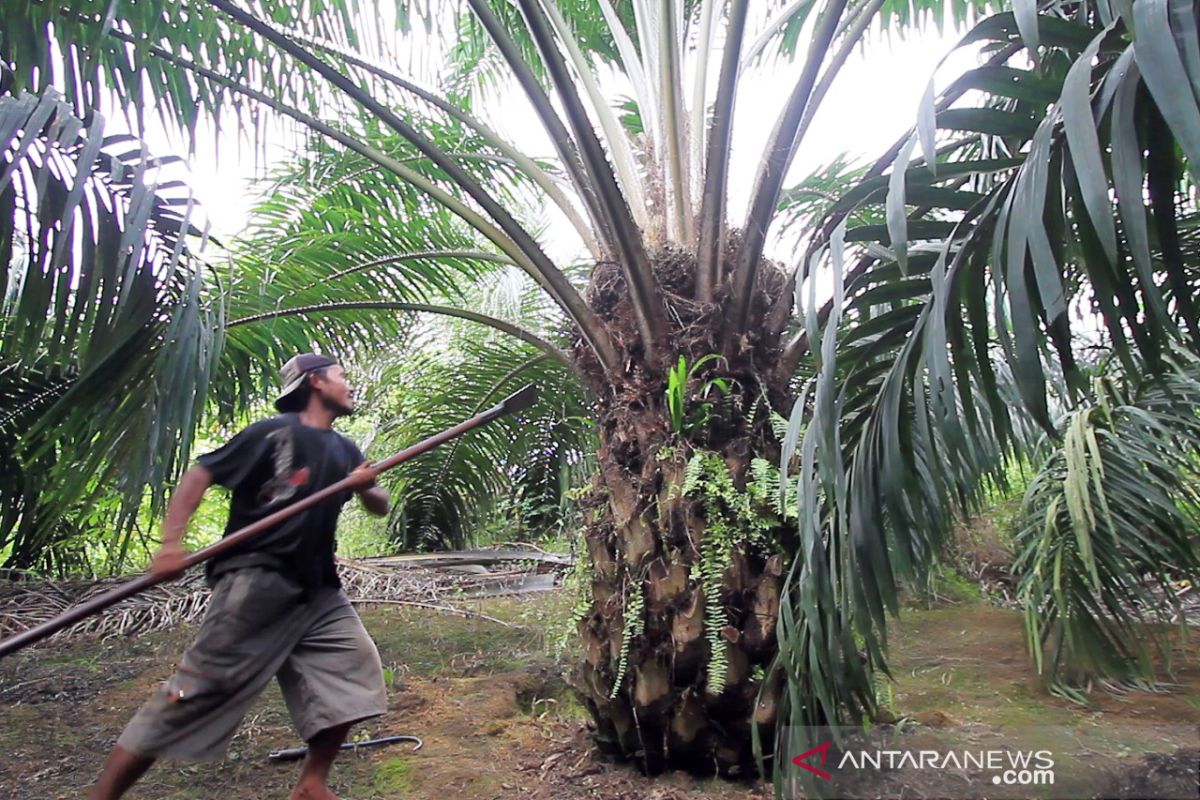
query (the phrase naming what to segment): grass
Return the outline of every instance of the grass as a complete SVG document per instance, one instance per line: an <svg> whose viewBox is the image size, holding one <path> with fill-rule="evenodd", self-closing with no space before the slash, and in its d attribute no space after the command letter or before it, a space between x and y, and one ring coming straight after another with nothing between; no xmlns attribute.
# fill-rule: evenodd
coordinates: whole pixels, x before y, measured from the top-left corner
<svg viewBox="0 0 1200 800"><path fill-rule="evenodd" d="M928 581L920 594L925 608L931 608L937 605L946 603L955 604L969 604L982 602L984 598L978 584L961 574L954 566L947 564L939 564L929 575Z"/></svg>
<svg viewBox="0 0 1200 800"><path fill-rule="evenodd" d="M412 791L412 763L404 757L386 759L376 767L373 782L373 789L375 794L385 797L401 796Z"/></svg>
<svg viewBox="0 0 1200 800"><path fill-rule="evenodd" d="M553 659L554 633L563 625L571 607L567 599L556 593L550 596L519 596L478 601L457 601L458 607L488 616L505 623L508 627L483 618L453 618L423 609L400 606L360 606L359 611L382 652L404 653L404 663L385 663L397 681L403 681L406 676L427 677L435 675L478 676L519 669L536 661Z"/></svg>
<svg viewBox="0 0 1200 800"><path fill-rule="evenodd" d="M891 637L890 665L894 676L891 710L915 736L926 736L959 749L989 749L1007 747L1022 750L1046 749L1054 754L1056 781L1053 791L1030 788L1031 796L1092 796L1100 775L1146 753L1171 752L1177 747L1195 747L1195 695L1200 688L1200 650L1194 643L1179 652L1179 685L1170 694L1131 693L1117 696L1098 689L1088 696L1089 706L1082 707L1050 695L1025 653L1018 613L980 603L905 610Z"/></svg>

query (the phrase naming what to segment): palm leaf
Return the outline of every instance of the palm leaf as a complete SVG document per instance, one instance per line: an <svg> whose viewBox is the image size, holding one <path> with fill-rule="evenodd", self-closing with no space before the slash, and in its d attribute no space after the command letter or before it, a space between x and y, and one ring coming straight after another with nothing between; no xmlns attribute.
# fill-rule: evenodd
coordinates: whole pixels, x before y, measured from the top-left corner
<svg viewBox="0 0 1200 800"><path fill-rule="evenodd" d="M1113 366L1094 379L1094 393L1059 422L1060 438L1044 438L1036 451L1034 475L1027 492L1014 545L1017 556L1012 569L1019 577L1017 594L1025 610L1026 634L1037 665L1070 697L1072 685L1095 678L1146 683L1153 680L1153 666L1145 646L1147 621L1171 621L1174 594L1172 581L1195 581L1200 574L1200 556L1196 456L1200 446L1200 419L1197 415L1200 367L1195 356L1180 352L1169 359L1170 367L1162 376L1123 375ZM1043 663L1047 646L1052 663Z"/></svg>
<svg viewBox="0 0 1200 800"><path fill-rule="evenodd" d="M80 117L101 110L110 89L119 91L141 130L145 108L155 109L166 126L194 133L201 114L216 118L233 111L240 125L251 125L256 136L263 132L252 111L224 88L202 79L192 81L154 54L150 45L169 43L176 53L190 53L214 66L221 64L223 74L251 80L289 105L315 110L326 98L321 86L279 58L277 51L246 28L224 24L218 11L206 3L130 4L111 0L73 0L50 3L25 3L6 19L5 29L0 35L0 59L16 68L4 71L0 90L11 92L59 87ZM385 52L391 37L378 25L378 16L356 0L273 0L245 4L253 14L283 27L301 28L323 39L352 48L368 48L377 53ZM114 34L132 35L137 43L131 47Z"/></svg>
<svg viewBox="0 0 1200 800"><path fill-rule="evenodd" d="M56 94L0 97L0 324L0 435L6 442L5 490L0 505L0 551L8 549L8 565L25 568L41 564L66 516L102 494L123 497L122 513L127 521L141 504L147 484L152 505L161 503L165 481L184 464L220 341L221 301L206 290L202 265L194 255L200 237L189 218L193 203L174 182L156 185L163 162L125 141L106 143L99 114L85 128Z"/></svg>
<svg viewBox="0 0 1200 800"><path fill-rule="evenodd" d="M1159 106L1168 101L1138 76L1144 43L1091 9L1069 20L1050 13L1037 16L1037 65L991 64L968 80L975 86L988 86L1002 66L1006 84L974 107L947 108L936 114L937 171L922 161L898 160L892 176L869 176L830 209L831 226L852 211L870 220L846 230L850 267L845 299L820 330L810 302L805 308L805 348L815 356L836 337L841 344L820 359L822 381L841 387L834 404L818 402L800 418L807 422L799 480L813 528L789 587L791 610L781 618L781 637L802 656L780 665L793 683L811 689L800 667L817 662L823 675L845 674L844 683L830 678L819 703L792 709L791 725L817 724L857 717L871 710L869 671L883 669L887 611L896 612L898 580L921 581L959 515L975 505L987 478L1002 479L1002 463L1030 450L1034 424L1052 436L1051 404L1075 405L1085 384L1073 346L1089 306L1130 375L1161 370L1161 352L1195 321L1190 298L1195 279L1181 268L1177 233L1190 221L1191 209L1177 202L1181 129L1159 122ZM1005 13L981 22L966 38L1012 56L1029 28ZM860 641L867 669L850 657L847 641ZM1108 203L1115 194L1118 213L1136 224L1114 225ZM1123 517L1117 536L1137 539ZM890 223L882 229L876 221L882 206ZM1143 192L1162 200L1146 210ZM1094 623L1097 640L1106 625ZM1140 252L1134 263L1122 254Z"/></svg>
<svg viewBox="0 0 1200 800"><path fill-rule="evenodd" d="M411 325L410 316L382 306L375 313L297 314L291 310L324 308L335 302L349 310L357 303L424 303L462 300L461 286L511 262L458 219L398 178L376 169L363 157L314 138L288 165L278 169L264 188L264 195L252 210L251 223L242 239L230 245L239 268L225 280L231 328L214 390L216 402L226 417L244 412L274 387L274 368L295 353L317 348L346 355L369 352L381 343L402 344ZM403 157L410 153L396 137L376 133L377 146ZM511 202L521 204L520 181L511 183ZM510 175L501 165L495 167L497 185ZM456 136L454 130L439 135Z"/></svg>
<svg viewBox="0 0 1200 800"><path fill-rule="evenodd" d="M395 510L389 524L391 538L401 549L462 548L472 543L480 521L502 501L512 504L523 498L539 498L543 505L557 505L563 494L589 466L589 455L594 450L584 391L570 369L529 349L496 339L480 343L461 341L449 351L407 354L381 377L387 396L376 447L399 448L434 433L476 413L524 382L538 384L543 399L533 408L515 418L503 418L453 444L401 465L388 479Z"/></svg>

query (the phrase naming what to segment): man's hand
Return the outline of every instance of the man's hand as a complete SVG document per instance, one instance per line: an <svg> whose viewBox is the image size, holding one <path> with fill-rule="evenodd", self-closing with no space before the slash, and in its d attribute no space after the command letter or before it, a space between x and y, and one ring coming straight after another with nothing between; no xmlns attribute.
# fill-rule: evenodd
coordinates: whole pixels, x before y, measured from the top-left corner
<svg viewBox="0 0 1200 800"><path fill-rule="evenodd" d="M214 482L211 473L203 466L196 464L185 472L169 503L162 527L162 544L150 567L150 573L166 580L177 579L184 571L183 561L188 554L182 544L189 521L199 505L207 489Z"/></svg>
<svg viewBox="0 0 1200 800"><path fill-rule="evenodd" d="M370 461L365 461L349 474L348 478L352 481L351 485L354 491L358 494L365 509L371 514L377 516L386 515L390 509L387 491L375 483L380 470L372 468Z"/></svg>
<svg viewBox="0 0 1200 800"><path fill-rule="evenodd" d="M371 462L365 460L347 476L351 481L351 487L356 492L361 493L374 487L379 470L372 468Z"/></svg>
<svg viewBox="0 0 1200 800"><path fill-rule="evenodd" d="M185 570L183 562L189 552L178 542L172 542L168 541L163 544L156 554L150 568L150 573L168 580L173 580L179 578Z"/></svg>

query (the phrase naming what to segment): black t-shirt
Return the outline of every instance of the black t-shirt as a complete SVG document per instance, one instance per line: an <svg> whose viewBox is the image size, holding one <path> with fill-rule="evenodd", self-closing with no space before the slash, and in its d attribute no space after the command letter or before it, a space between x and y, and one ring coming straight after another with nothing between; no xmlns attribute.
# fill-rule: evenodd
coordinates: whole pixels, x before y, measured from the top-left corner
<svg viewBox="0 0 1200 800"><path fill-rule="evenodd" d="M346 477L364 459L360 450L347 438L330 429L314 428L301 423L297 414L284 414L251 424L221 448L198 458L198 463L211 472L214 482L233 491L225 535L238 530ZM206 574L211 585L224 572L243 567L259 566L281 571L309 591L324 586L340 587L334 561L336 523L342 507L354 493L346 490L288 519L246 543L206 562Z"/></svg>

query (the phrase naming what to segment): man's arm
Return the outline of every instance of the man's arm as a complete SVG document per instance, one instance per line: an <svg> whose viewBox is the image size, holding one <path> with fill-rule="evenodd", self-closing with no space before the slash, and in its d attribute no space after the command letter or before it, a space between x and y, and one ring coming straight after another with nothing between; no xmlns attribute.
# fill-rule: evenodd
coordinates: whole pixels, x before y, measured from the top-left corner
<svg viewBox="0 0 1200 800"><path fill-rule="evenodd" d="M367 512L376 516L384 516L390 511L389 495L385 489L377 485L375 481L378 471L372 468L369 461L364 461L348 476L357 482L354 488Z"/></svg>
<svg viewBox="0 0 1200 800"><path fill-rule="evenodd" d="M199 505L206 491L213 482L212 474L203 466L196 464L185 472L171 497L162 527L162 544L151 565L151 573L174 578L183 572L181 562L188 555L182 543L189 522Z"/></svg>
<svg viewBox="0 0 1200 800"><path fill-rule="evenodd" d="M365 509L371 514L377 516L383 516L388 514L390 510L390 499L387 491L382 487L375 485L359 492L360 499Z"/></svg>

